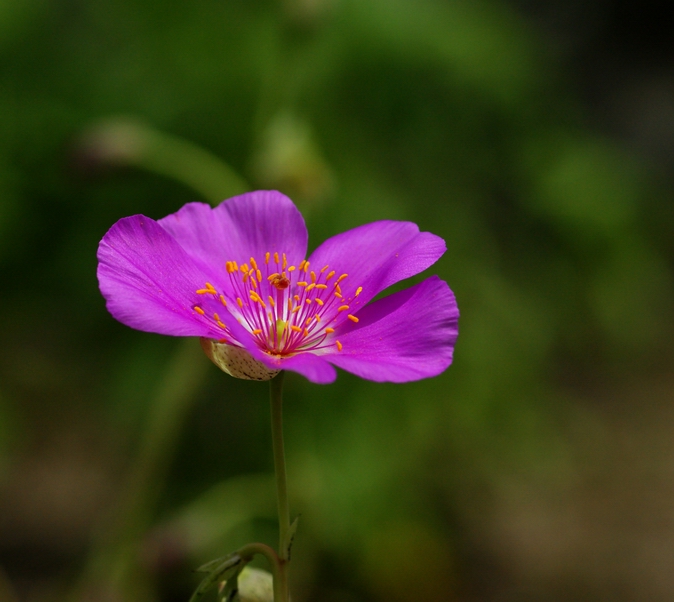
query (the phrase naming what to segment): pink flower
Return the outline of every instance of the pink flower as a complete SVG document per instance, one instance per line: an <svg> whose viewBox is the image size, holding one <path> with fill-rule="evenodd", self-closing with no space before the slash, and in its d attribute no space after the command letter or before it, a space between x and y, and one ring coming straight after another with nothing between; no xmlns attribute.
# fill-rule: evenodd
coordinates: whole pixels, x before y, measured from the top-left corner
<svg viewBox="0 0 674 602"><path fill-rule="evenodd" d="M221 368L236 377L265 381L281 370L297 371L315 383L330 383L336 378L335 366L374 381L404 382L434 376L449 367L458 331L458 310L454 295L445 282L434 276L412 287L368 304L382 290L429 267L445 252L445 241L409 222L381 221L362 226L328 239L306 259L308 235L303 218L290 199L276 191L257 191L229 199L213 209L208 204L192 203L157 222L140 214L119 220L104 236L98 250L98 279L108 310L117 320L135 329L176 336L198 336L209 357Z"/></svg>

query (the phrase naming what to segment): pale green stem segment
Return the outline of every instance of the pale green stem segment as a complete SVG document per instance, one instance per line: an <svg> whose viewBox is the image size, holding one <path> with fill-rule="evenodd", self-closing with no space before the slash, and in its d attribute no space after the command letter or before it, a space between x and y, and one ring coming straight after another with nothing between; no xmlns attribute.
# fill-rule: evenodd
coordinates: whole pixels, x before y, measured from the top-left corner
<svg viewBox="0 0 674 602"><path fill-rule="evenodd" d="M143 130L146 144L145 151L137 160L138 165L161 175L175 178L199 192L212 203L217 203L229 197L247 192L249 187L230 166L219 158L200 147L186 140L147 127Z"/></svg>
<svg viewBox="0 0 674 602"><path fill-rule="evenodd" d="M275 593L274 602L288 602L287 566L289 561L290 531L290 521L283 436L282 405L282 388L284 375L283 371L270 381L271 420L272 430L272 440L274 459L278 506L279 530L279 560L278 575L274 574L274 589Z"/></svg>
<svg viewBox="0 0 674 602"><path fill-rule="evenodd" d="M244 193L250 190L249 186L232 167L218 157L188 140L155 129L139 120L128 118L113 118L100 123L87 132L83 137L83 149L93 154L98 160L112 164L119 164L135 166L180 182L198 192L212 204L217 204L226 198Z"/></svg>

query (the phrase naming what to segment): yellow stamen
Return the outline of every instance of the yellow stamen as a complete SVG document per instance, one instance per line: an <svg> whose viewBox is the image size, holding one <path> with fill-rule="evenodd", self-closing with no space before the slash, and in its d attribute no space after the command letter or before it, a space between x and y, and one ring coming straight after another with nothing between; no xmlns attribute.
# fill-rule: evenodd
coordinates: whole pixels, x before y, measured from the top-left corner
<svg viewBox="0 0 674 602"><path fill-rule="evenodd" d="M340 341L336 341L337 350L341 352L343 348L343 346Z"/></svg>
<svg viewBox="0 0 674 602"><path fill-rule="evenodd" d="M319 271L322 273L326 271L328 269L329 265L327 264Z"/></svg>
<svg viewBox="0 0 674 602"><path fill-rule="evenodd" d="M324 304L324 303L320 298L316 298L315 300L318 305L323 306Z"/></svg>
<svg viewBox="0 0 674 602"><path fill-rule="evenodd" d="M314 318L316 322L320 322L321 320L321 319L320 315L316 314L314 317Z"/></svg>
<svg viewBox="0 0 674 602"><path fill-rule="evenodd" d="M294 295L293 297L296 301L297 302L299 303L300 299L299 295Z"/></svg>
<svg viewBox="0 0 674 602"><path fill-rule="evenodd" d="M316 284L316 288L319 289L324 290L328 288L327 285L323 284Z"/></svg>
<svg viewBox="0 0 674 602"><path fill-rule="evenodd" d="M237 303L241 309L243 307L243 303L240 297L237 297Z"/></svg>
<svg viewBox="0 0 674 602"><path fill-rule="evenodd" d="M226 307L227 305L224 295L221 294L219 298L220 298L221 303Z"/></svg>
<svg viewBox="0 0 674 602"><path fill-rule="evenodd" d="M214 313L213 316L216 322L219 322L220 320L220 318L218 314L216 313Z"/></svg>
<svg viewBox="0 0 674 602"><path fill-rule="evenodd" d="M334 271L330 271L326 277L326 281L328 281L335 275L335 271L333 270Z"/></svg>
<svg viewBox="0 0 674 602"><path fill-rule="evenodd" d="M250 257L250 261L251 265L254 270L257 270L257 264L254 258L252 257Z"/></svg>
<svg viewBox="0 0 674 602"><path fill-rule="evenodd" d="M343 305L338 308L338 310L339 312L344 311L349 309L349 306L347 305Z"/></svg>
<svg viewBox="0 0 674 602"><path fill-rule="evenodd" d="M314 271L310 271L312 272L310 274L312 283L315 283L316 281L316 275Z"/></svg>
<svg viewBox="0 0 674 602"><path fill-rule="evenodd" d="M335 284L335 289L341 296L342 294L341 287L337 284Z"/></svg>
<svg viewBox="0 0 674 602"><path fill-rule="evenodd" d="M306 273L308 270L310 263L311 262L307 261L306 262L304 266L304 272Z"/></svg>
<svg viewBox="0 0 674 602"><path fill-rule="evenodd" d="M350 320L355 323L357 323L359 322L359 318L356 317L356 316L349 314L348 313L347 318Z"/></svg>
<svg viewBox="0 0 674 602"><path fill-rule="evenodd" d="M205 315L205 311L200 307L198 306L194 306L194 310L201 315Z"/></svg>
<svg viewBox="0 0 674 602"><path fill-rule="evenodd" d="M307 337L309 334L309 332L307 328L304 328L303 335L305 337Z"/></svg>
<svg viewBox="0 0 674 602"><path fill-rule="evenodd" d="M217 323L221 328L226 329L226 325L222 322L219 320L218 319Z"/></svg>
<svg viewBox="0 0 674 602"><path fill-rule="evenodd" d="M303 287L305 287L309 284L305 281L299 281L298 280L297 285Z"/></svg>
<svg viewBox="0 0 674 602"><path fill-rule="evenodd" d="M275 252L274 255L274 259L276 264L279 264L279 257L278 252Z"/></svg>
<svg viewBox="0 0 674 602"><path fill-rule="evenodd" d="M242 272L247 273L249 272L249 268L247 264L244 263L240 268Z"/></svg>
<svg viewBox="0 0 674 602"><path fill-rule="evenodd" d="M274 299L270 296L268 296L268 298L269 302L272 307L275 307L275 304Z"/></svg>
<svg viewBox="0 0 674 602"><path fill-rule="evenodd" d="M294 271L296 268L295 266L291 266L289 267L288 267L287 271L290 272Z"/></svg>
<svg viewBox="0 0 674 602"><path fill-rule="evenodd" d="M329 334L333 333L335 330L334 328L328 327L325 330L326 333Z"/></svg>
<svg viewBox="0 0 674 602"><path fill-rule="evenodd" d="M254 329L252 332L252 334L257 335L262 334L263 331L260 329Z"/></svg>
<svg viewBox="0 0 674 602"><path fill-rule="evenodd" d="M211 283L207 282L205 283L205 287L206 288L197 290L197 294L217 294L216 290Z"/></svg>
<svg viewBox="0 0 674 602"><path fill-rule="evenodd" d="M338 292L336 292L334 293L336 297L341 299L342 297L342 295Z"/></svg>
<svg viewBox="0 0 674 602"><path fill-rule="evenodd" d="M266 305L259 295L254 291L250 291L250 296L251 300L262 305L262 307L266 309Z"/></svg>
<svg viewBox="0 0 674 602"><path fill-rule="evenodd" d="M307 292L311 290L316 287L316 284L314 283L312 283L308 285L306 289Z"/></svg>
<svg viewBox="0 0 674 602"><path fill-rule="evenodd" d="M305 300L306 304L311 304L312 300L308 298L306 299Z"/></svg>
<svg viewBox="0 0 674 602"><path fill-rule="evenodd" d="M282 256L283 261L282 265L282 269L285 270L287 266L287 259L285 253L283 253Z"/></svg>
<svg viewBox="0 0 674 602"><path fill-rule="evenodd" d="M295 332L302 332L302 329L300 327L293 325L289 328Z"/></svg>
<svg viewBox="0 0 674 602"><path fill-rule="evenodd" d="M288 311L291 311L292 309L292 300L290 299L288 299L287 303L288 307Z"/></svg>
<svg viewBox="0 0 674 602"><path fill-rule="evenodd" d="M301 271L302 271L306 263L306 260L302 260L297 268Z"/></svg>
<svg viewBox="0 0 674 602"><path fill-rule="evenodd" d="M355 293L356 298L362 291L363 290L362 287L358 287Z"/></svg>
<svg viewBox="0 0 674 602"><path fill-rule="evenodd" d="M268 281L270 281L274 280L276 278L280 277L280 274L276 272L267 277Z"/></svg>
<svg viewBox="0 0 674 602"><path fill-rule="evenodd" d="M262 274L260 270L258 269L256 269L256 273L257 279L260 283L262 280Z"/></svg>
<svg viewBox="0 0 674 602"><path fill-rule="evenodd" d="M270 252L266 252L265 257L265 264L268 264L269 262L270 256Z"/></svg>
<svg viewBox="0 0 674 602"><path fill-rule="evenodd" d="M301 306L297 305L299 306L297 306L293 309L292 309L291 313L297 313L301 308Z"/></svg>

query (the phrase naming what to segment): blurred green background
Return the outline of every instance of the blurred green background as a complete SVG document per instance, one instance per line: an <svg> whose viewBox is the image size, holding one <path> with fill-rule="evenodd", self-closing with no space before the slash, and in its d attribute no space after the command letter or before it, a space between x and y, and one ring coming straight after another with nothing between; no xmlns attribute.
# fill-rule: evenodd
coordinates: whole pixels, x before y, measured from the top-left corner
<svg viewBox="0 0 674 602"><path fill-rule="evenodd" d="M674 61L664 18L652 3L477 0L201 0L194 2L135 0L0 0L0 601L186 601L198 582L192 569L251 540L277 541L266 385L229 379L202 356L196 340L186 342L130 330L108 316L95 279L97 242L118 218L139 212L157 219L196 199L216 202L248 187L280 189L294 199L307 219L311 248L340 231L377 219L409 219L446 239L448 252L432 269L455 290L462 316L453 367L436 379L403 385L373 384L341 372L335 385L316 386L291 373L286 380L285 412L291 512L302 516L291 563L294 602L670 600L674 598L674 472L673 275Z"/></svg>

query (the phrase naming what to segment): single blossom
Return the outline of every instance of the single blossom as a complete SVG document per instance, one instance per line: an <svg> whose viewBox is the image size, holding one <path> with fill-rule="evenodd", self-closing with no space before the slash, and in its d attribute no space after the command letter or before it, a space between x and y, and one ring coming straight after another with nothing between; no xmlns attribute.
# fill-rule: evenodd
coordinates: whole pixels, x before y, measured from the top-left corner
<svg viewBox="0 0 674 602"><path fill-rule="evenodd" d="M219 367L235 377L262 380L270 379L281 370L297 371L315 383L331 383L336 377L334 365L372 381L406 382L437 375L449 366L458 332L458 311L453 293L445 282L434 276L410 288L369 303L380 291L431 266L447 249L443 240L409 222L383 221L366 224L328 239L306 258L308 235L302 216L289 198L276 191L257 191L229 199L215 208L203 203L189 203L175 213L157 221L139 214L119 220L104 236L98 248L98 280L109 311L120 322L140 330L169 335L200 337L205 352Z"/></svg>

